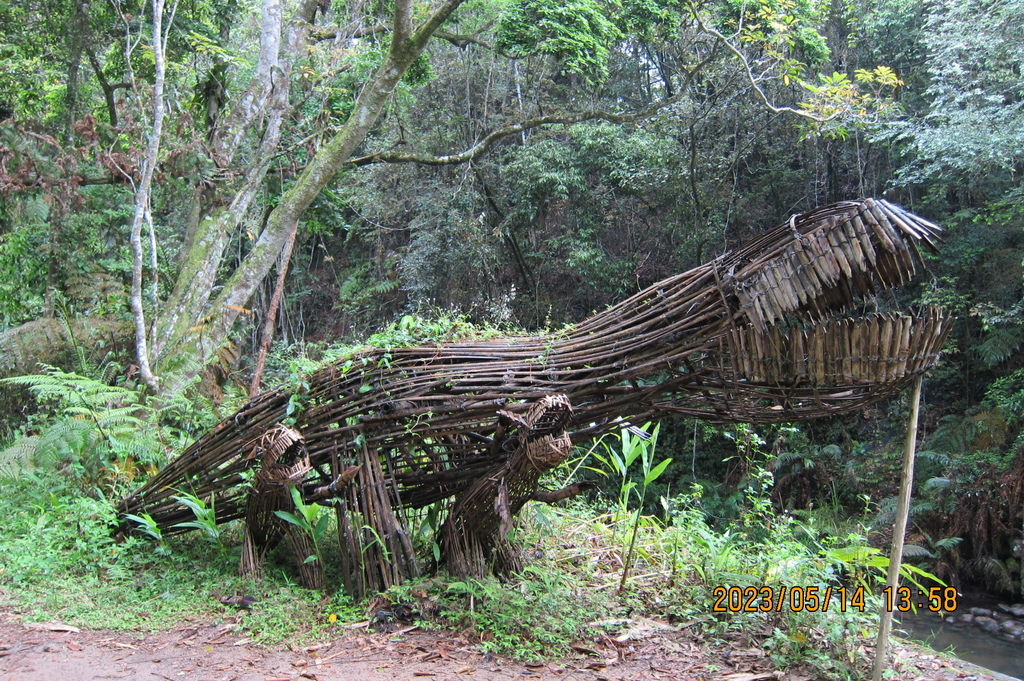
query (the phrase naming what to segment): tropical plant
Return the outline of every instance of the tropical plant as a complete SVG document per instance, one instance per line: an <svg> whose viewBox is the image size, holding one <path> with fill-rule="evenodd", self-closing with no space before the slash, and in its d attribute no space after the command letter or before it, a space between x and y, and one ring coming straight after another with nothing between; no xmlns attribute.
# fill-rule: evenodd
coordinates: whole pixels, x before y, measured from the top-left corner
<svg viewBox="0 0 1024 681"><path fill-rule="evenodd" d="M11 470L30 470L37 467L63 467L85 486L105 485L122 491L141 471L152 470L165 461L169 443L160 438L175 437L174 432L155 430L150 427L159 417L158 410L148 406L139 391L45 365L41 374L3 379L3 383L26 386L36 397L38 402L53 413L53 421L42 420L37 434L23 436L0 454L0 468ZM118 368L108 363L104 371L108 377Z"/></svg>
<svg viewBox="0 0 1024 681"><path fill-rule="evenodd" d="M630 534L626 545L619 591L624 589L632 564L636 547L637 535L645 505L648 487L657 480L671 463L672 459L668 457L655 465L654 454L660 429L660 423L651 428L652 423L648 422L641 428L626 426L620 430L618 451L603 439L599 440L605 454L592 451L592 455L604 468L589 468L605 476L619 476L618 507L619 518L629 517ZM635 472L630 469L638 459L640 463L639 475L642 481L638 484L633 478ZM636 510L629 511L634 493L637 497Z"/></svg>
<svg viewBox="0 0 1024 681"><path fill-rule="evenodd" d="M317 504L305 504L297 487L293 486L288 489L296 512L280 510L274 512L277 517L296 527L307 535L313 544L315 554L304 558L304 562L319 561L323 564L323 556L321 550L322 541L328 530L332 514L325 508Z"/></svg>
<svg viewBox="0 0 1024 681"><path fill-rule="evenodd" d="M222 551L226 548L222 541L222 531L217 521L214 497L210 497L209 503L194 495L186 492L182 492L172 498L192 511L194 520L177 523L171 527L199 529L208 540L218 545Z"/></svg>

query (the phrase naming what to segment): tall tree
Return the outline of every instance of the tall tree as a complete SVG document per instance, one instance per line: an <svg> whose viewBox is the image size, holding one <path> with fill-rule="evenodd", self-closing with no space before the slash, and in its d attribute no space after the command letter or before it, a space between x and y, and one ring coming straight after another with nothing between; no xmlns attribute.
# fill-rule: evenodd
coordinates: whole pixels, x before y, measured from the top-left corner
<svg viewBox="0 0 1024 681"><path fill-rule="evenodd" d="M147 332L155 373L168 372L177 361L193 369L175 372L179 383L218 350L279 258L309 207L342 170L381 162L450 165L474 161L503 140L521 138L531 129L600 120L616 124L633 123L670 110L685 118L694 99L711 95L687 90L700 85L705 69L722 53L736 60L741 80L771 109L830 120L849 106L836 97L811 110L772 101L785 84L802 76L807 63L828 53L812 26L818 11L811 3L790 10L771 7L687 6L675 1L607 3L596 0L575 0L570 6L550 0L474 3L455 17L465 0L396 0L392 5L356 3L329 8L326 22L317 0L261 0L258 27L243 22L229 31L217 12L200 2L191 7L190 24L204 30L170 35L167 50L182 59L209 56L196 98L210 127L200 134L184 114L173 121L179 145L168 157L191 159L189 210L176 213L187 218L170 293L150 311L155 317ZM506 98L516 103L488 124L488 101L461 141L449 139L431 149L409 148L400 119L393 130L365 144L387 108L400 111L396 91L402 79L428 81L424 52L433 37L459 49L484 49L511 67ZM86 45L80 51L90 56L111 124L120 116L111 101L110 65L149 67L140 53L124 57ZM632 93L605 93L610 68L626 60L647 85ZM681 32L701 36L692 55L669 47ZM241 56L247 33L258 32L258 52L248 69ZM144 182L145 174L104 152L120 175ZM129 109L136 136L154 140L160 137L138 127L139 113ZM137 321L143 318L139 286L133 286ZM244 73L252 75L240 88L227 81ZM160 30L150 25L151 46L162 41ZM122 4L123 16L138 16L137 7ZM272 183L280 188L272 201L264 194ZM274 167L282 156L292 159L289 168ZM132 238L138 256L137 222L133 220Z"/></svg>

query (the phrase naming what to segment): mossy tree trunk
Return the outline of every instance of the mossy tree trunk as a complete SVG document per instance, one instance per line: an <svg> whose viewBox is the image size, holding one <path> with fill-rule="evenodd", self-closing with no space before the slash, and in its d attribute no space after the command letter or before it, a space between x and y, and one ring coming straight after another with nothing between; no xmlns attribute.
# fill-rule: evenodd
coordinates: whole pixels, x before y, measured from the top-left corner
<svg viewBox="0 0 1024 681"><path fill-rule="evenodd" d="M158 362L172 358L190 360L197 366L210 359L227 338L230 330L282 253L291 231L313 201L347 163L375 124L402 77L421 53L436 30L464 0L444 0L436 5L423 23L415 27L412 16L413 0L396 1L391 28L392 37L389 52L372 79L364 85L346 122L328 143L322 146L270 213L250 252L224 282L220 278L229 237L244 216L276 150L281 121L288 109L287 88L272 88L268 100L271 120L252 171L233 197L219 196L206 201L223 206L199 220L189 241L175 289L156 324L154 353ZM290 73L291 55L297 55L308 40L308 27L317 3L304 0L289 25L284 55L276 66L286 77ZM222 135L219 148L224 156L233 156L238 144L229 130ZM249 87L238 106L257 111L259 87ZM273 68L266 70L268 82L278 82ZM239 116L240 120L229 125L242 127L249 116Z"/></svg>

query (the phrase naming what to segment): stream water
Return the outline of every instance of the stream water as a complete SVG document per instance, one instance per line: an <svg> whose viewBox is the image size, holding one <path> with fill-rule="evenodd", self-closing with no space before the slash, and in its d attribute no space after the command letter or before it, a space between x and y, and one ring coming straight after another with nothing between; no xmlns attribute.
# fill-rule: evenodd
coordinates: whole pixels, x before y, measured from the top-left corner
<svg viewBox="0 0 1024 681"><path fill-rule="evenodd" d="M952 652L962 659L988 669L1024 680L1024 642L1008 640L997 634L992 634L972 624L961 623L951 624L936 614L920 610L917 614L907 613L900 615L899 625L894 627L904 630L910 639L919 641L936 650ZM972 607L996 608L998 601L981 595L970 595L962 598L959 612L966 612Z"/></svg>

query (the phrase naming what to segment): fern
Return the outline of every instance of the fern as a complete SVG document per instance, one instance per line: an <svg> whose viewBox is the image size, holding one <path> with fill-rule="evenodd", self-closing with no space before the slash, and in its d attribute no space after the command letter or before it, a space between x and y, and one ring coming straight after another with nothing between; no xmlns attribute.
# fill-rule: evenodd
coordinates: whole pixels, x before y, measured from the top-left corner
<svg viewBox="0 0 1024 681"><path fill-rule="evenodd" d="M968 452L972 449L971 445L978 433L978 424L968 417L952 415L941 418L939 426L929 439L928 444L927 455L934 458L940 453Z"/></svg>
<svg viewBox="0 0 1024 681"><path fill-rule="evenodd" d="M970 562L972 567L983 574L988 588L996 591L1013 592L1015 585L1015 572L1006 562L990 556L975 559Z"/></svg>
<svg viewBox="0 0 1024 681"><path fill-rule="evenodd" d="M1024 326L992 327L982 342L976 346L976 351L984 363L990 367L997 366L1011 357L1024 343Z"/></svg>
<svg viewBox="0 0 1024 681"><path fill-rule="evenodd" d="M5 449L0 451L0 479L19 477L22 473L34 469L34 456L39 438L38 436L28 436L19 439Z"/></svg>
<svg viewBox="0 0 1024 681"><path fill-rule="evenodd" d="M111 404L129 402L139 403L139 396L137 392L123 387L109 385L99 380L74 373L65 372L59 368L47 365L40 365L44 373L38 374L0 379L0 383L7 383L25 386L35 395L39 401L55 404L61 409L75 408L89 412L108 409Z"/></svg>
<svg viewBox="0 0 1024 681"><path fill-rule="evenodd" d="M908 543L904 545L903 552L904 558L934 558L934 554L928 549L920 545Z"/></svg>
<svg viewBox="0 0 1024 681"><path fill-rule="evenodd" d="M941 477L937 476L928 479L924 484L925 490L931 491L936 490L949 489L952 485L952 480L947 477Z"/></svg>
<svg viewBox="0 0 1024 681"><path fill-rule="evenodd" d="M4 379L0 382L26 386L41 404L50 407L51 418L35 435L20 439L0 454L0 464L9 475L17 475L37 467L61 468L84 484L93 485L106 481L113 486L134 479L140 467L150 470L164 462L168 449L165 440L175 440L182 445L187 438L160 424L165 409L157 409L147 404L141 391L110 384L101 380L43 365L41 374ZM98 369L105 378L111 378L110 364Z"/></svg>

